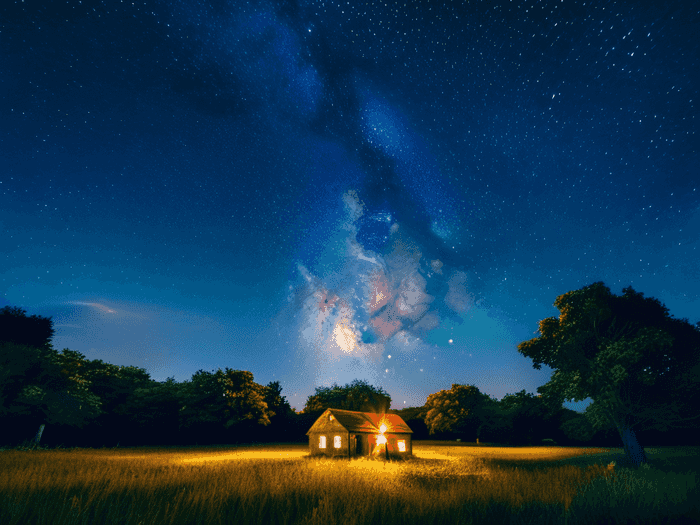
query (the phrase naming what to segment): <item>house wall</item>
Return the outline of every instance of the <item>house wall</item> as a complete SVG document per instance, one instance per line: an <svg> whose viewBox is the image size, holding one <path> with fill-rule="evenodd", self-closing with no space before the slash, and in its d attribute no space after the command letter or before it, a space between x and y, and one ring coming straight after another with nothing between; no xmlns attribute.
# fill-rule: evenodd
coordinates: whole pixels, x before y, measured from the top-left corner
<svg viewBox="0 0 700 525"><path fill-rule="evenodd" d="M411 434L395 434L384 434L387 438L387 452L390 457L404 457L412 455L412 445ZM383 456L384 452L384 445L375 443L378 436L371 436L372 451L372 455ZM400 452L398 448L398 440L405 440L406 446L406 452Z"/></svg>
<svg viewBox="0 0 700 525"><path fill-rule="evenodd" d="M334 457L340 456L345 457L355 457L355 447L348 449L350 443L355 444L354 437L360 442L360 456L383 456L384 452L384 445L377 445L377 439L378 435L372 434L353 434L336 430L329 432L314 432L309 434L309 455L314 455ZM387 450L390 457L403 457L412 455L412 445L411 434L386 434L387 438ZM326 449L319 449L319 436L326 435ZM336 435L341 435L341 448L335 449L333 440ZM406 441L406 452L400 452L398 448L398 441L402 439Z"/></svg>
<svg viewBox="0 0 700 525"><path fill-rule="evenodd" d="M313 432L309 434L309 455L320 455L333 457L336 456L341 456L348 457L349 449L348 450L349 436L349 432L335 430L328 432ZM320 439L318 438L324 434L326 437L326 448L324 449L319 448ZM336 449L334 446L334 436L341 436L341 447Z"/></svg>

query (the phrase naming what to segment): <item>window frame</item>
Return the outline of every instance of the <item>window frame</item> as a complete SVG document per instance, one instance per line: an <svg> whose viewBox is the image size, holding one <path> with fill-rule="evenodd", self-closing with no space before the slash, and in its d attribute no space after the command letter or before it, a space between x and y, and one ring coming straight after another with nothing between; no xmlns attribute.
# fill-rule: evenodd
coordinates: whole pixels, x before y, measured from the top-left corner
<svg viewBox="0 0 700 525"><path fill-rule="evenodd" d="M335 435L334 438L334 447L335 449L339 449L342 448L342 437L339 435Z"/></svg>
<svg viewBox="0 0 700 525"><path fill-rule="evenodd" d="M321 435L320 437L319 435L319 448L321 449L325 449L327 448L326 437L325 435Z"/></svg>

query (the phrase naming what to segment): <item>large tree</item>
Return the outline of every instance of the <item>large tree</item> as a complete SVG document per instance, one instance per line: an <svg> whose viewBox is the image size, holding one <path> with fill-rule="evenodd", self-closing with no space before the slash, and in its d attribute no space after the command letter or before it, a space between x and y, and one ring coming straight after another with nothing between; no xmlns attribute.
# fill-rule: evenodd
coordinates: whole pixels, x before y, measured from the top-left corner
<svg viewBox="0 0 700 525"><path fill-rule="evenodd" d="M254 382L253 374L248 371L226 369L209 372L200 370L195 373L190 381L184 382L180 392L181 396L180 424L183 429L210 428L217 432L229 429L236 431L236 436L245 438L248 432L253 431L260 425L265 426L270 425L270 417L274 415L265 401L266 387Z"/></svg>
<svg viewBox="0 0 700 525"><path fill-rule="evenodd" d="M654 298L647 298L630 287L623 289L623 295L617 297L600 281L557 297L554 305L560 312L559 318L550 317L540 321L537 337L519 344L518 351L533 360L533 366L539 370L544 363L554 369L551 381L537 389L544 400L554 406L560 406L565 399L580 401L590 397L594 401L586 415L596 428L612 426L617 429L627 457L631 464L637 466L648 461L634 429L665 429L684 426L699 418L697 397L700 380L700 330L686 321L672 318L667 308Z"/></svg>
<svg viewBox="0 0 700 525"><path fill-rule="evenodd" d="M355 379L352 383L341 386L334 384L329 387L317 387L314 394L308 397L303 411L306 413L324 410L328 408L333 408L374 413L385 413L389 410L391 403L391 397L381 387L376 388L365 381Z"/></svg>
<svg viewBox="0 0 700 525"><path fill-rule="evenodd" d="M47 424L69 425L81 427L96 417L100 412L100 399L90 392L86 381L81 376L62 367L61 356L50 347L39 348L8 342L0 342L0 415L6 425L10 425L9 421L23 420L40 428L33 441L38 445L44 429Z"/></svg>
<svg viewBox="0 0 700 525"><path fill-rule="evenodd" d="M425 422L431 434L446 432L467 432L473 430L476 435L480 422L478 416L485 412L482 407L485 403L484 396L477 387L470 385L453 384L450 390L443 390L429 395L424 406L425 414Z"/></svg>
<svg viewBox="0 0 700 525"><path fill-rule="evenodd" d="M89 381L74 368L68 367L65 357L54 350L51 343L54 332L51 318L34 315L28 317L22 308L8 306L0 309L0 415L8 425L10 420L20 418L40 427L33 441L38 445L46 424L62 424L82 427L100 413L100 399L89 391Z"/></svg>
<svg viewBox="0 0 700 525"><path fill-rule="evenodd" d="M219 369L216 374L217 379L224 387L226 405L224 426L228 428L246 422L266 426L270 424L270 418L276 414L268 406L264 398L267 393L266 387L255 382L252 372L226 368L223 371Z"/></svg>

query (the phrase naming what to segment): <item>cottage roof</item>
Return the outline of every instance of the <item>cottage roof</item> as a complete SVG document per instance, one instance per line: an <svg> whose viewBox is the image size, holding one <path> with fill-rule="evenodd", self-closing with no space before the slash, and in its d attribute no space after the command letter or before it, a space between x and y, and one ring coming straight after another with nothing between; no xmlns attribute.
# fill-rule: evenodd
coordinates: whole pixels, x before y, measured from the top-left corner
<svg viewBox="0 0 700 525"><path fill-rule="evenodd" d="M354 433L379 433L381 424L387 425L387 433L412 433L412 431L399 415L395 414L381 414L351 411L338 409L327 409L317 420L307 433L307 435L314 431L321 431L330 430L331 426L339 425L349 432ZM335 420L334 424L329 427L330 417L331 414Z"/></svg>

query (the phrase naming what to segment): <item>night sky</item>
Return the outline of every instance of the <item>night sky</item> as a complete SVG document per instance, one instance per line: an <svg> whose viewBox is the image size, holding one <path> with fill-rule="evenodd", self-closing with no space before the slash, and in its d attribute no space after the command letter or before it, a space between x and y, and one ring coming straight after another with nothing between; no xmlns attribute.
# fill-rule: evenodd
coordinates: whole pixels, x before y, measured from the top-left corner
<svg viewBox="0 0 700 525"><path fill-rule="evenodd" d="M663 301L675 317L700 321L700 160L698 156L700 12L697 2L511 1L415 2L183 0L179 1L7 0L0 9L0 303L54 318L54 348L80 351L90 359L145 368L155 380L187 380L199 369L231 368L251 371L259 384L279 380L290 404L299 410L316 387L362 379L392 395L392 408L424 405L428 395L457 383L474 385L496 399L524 389L533 393L552 376L548 366L537 372L515 347L536 334L538 320L559 314L553 303L557 296L601 280L617 295L627 286ZM588 402L564 404L581 411Z"/></svg>

